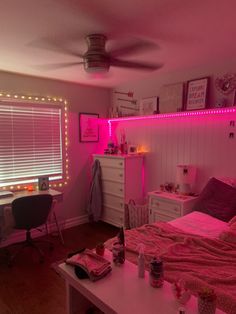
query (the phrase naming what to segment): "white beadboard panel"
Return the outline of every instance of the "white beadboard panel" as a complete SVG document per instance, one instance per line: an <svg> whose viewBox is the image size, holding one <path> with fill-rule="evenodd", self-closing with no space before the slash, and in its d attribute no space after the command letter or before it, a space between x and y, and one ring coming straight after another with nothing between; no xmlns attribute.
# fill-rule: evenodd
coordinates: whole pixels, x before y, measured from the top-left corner
<svg viewBox="0 0 236 314"><path fill-rule="evenodd" d="M159 188L160 184L167 182L175 182L176 174L176 166L179 164L189 164L197 167L197 177L194 191L199 192L207 181L212 176L236 177L236 114L229 114L200 116L176 117L158 119L127 121L119 122L113 130L116 135L119 143L120 134L120 130L124 128L128 143L138 145L144 146L148 151L145 156L144 164L145 168L145 192L151 191ZM229 132L235 132L235 138L229 139ZM235 127L229 126L231 120L235 121Z"/></svg>

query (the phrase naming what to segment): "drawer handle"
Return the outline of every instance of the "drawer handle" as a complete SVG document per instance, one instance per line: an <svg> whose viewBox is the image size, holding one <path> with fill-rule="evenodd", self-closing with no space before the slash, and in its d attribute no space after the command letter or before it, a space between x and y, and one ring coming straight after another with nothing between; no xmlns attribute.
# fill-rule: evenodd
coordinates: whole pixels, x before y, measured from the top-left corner
<svg viewBox="0 0 236 314"><path fill-rule="evenodd" d="M178 208L174 208L174 211L178 212Z"/></svg>
<svg viewBox="0 0 236 314"><path fill-rule="evenodd" d="M123 192L123 190L124 189L120 188L120 192Z"/></svg>
<svg viewBox="0 0 236 314"><path fill-rule="evenodd" d="M120 203L120 207L123 207L123 203Z"/></svg>
<svg viewBox="0 0 236 314"><path fill-rule="evenodd" d="M118 164L121 166L123 166L123 163L121 162Z"/></svg>
<svg viewBox="0 0 236 314"><path fill-rule="evenodd" d="M123 174L119 174L120 177L123 177Z"/></svg>
<svg viewBox="0 0 236 314"><path fill-rule="evenodd" d="M155 205L159 206L161 204L158 202L154 202L154 206Z"/></svg>

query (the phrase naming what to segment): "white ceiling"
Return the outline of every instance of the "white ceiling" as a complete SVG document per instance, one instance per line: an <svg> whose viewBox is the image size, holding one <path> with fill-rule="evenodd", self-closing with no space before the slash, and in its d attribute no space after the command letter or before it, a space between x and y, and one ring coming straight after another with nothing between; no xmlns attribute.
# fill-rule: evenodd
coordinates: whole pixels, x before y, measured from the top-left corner
<svg viewBox="0 0 236 314"><path fill-rule="evenodd" d="M53 70L41 70L37 66L46 64L82 61L78 58L70 56L60 52L39 48L42 38L54 39L61 45L72 48L81 53L86 51L84 36L93 33L103 33L109 38L107 48L121 47L125 46L134 38L149 40L157 44L157 49L143 52L132 56L122 57L126 60L135 60L164 63L164 67L157 72L161 73L206 64L211 61L234 58L236 53L236 0L128 0L122 1L110 0L3 0L0 3L0 70L56 79L97 86L112 87L125 83L126 81L144 78L148 76L158 74L140 71L117 68L110 68L109 75L92 79L84 71L83 66L76 66Z"/></svg>

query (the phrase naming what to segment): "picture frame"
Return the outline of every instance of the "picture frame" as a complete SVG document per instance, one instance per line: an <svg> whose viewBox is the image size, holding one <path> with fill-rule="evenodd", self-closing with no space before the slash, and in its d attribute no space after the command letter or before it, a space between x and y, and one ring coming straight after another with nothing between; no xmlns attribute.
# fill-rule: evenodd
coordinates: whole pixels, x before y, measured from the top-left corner
<svg viewBox="0 0 236 314"><path fill-rule="evenodd" d="M159 113L159 97L155 96L156 97L150 97L142 99L141 98L139 112L141 116L150 115L156 114Z"/></svg>
<svg viewBox="0 0 236 314"><path fill-rule="evenodd" d="M131 154L137 154L138 150L138 149L137 145L128 145L128 154L131 155L129 154L133 155Z"/></svg>
<svg viewBox="0 0 236 314"><path fill-rule="evenodd" d="M181 111L183 110L184 89L184 85L183 82L179 82L179 83L170 84L161 86L160 90L159 99L160 97L159 106L159 110L161 114L166 113L171 113Z"/></svg>
<svg viewBox="0 0 236 314"><path fill-rule="evenodd" d="M208 94L209 82L209 77L203 77L205 78L194 79L196 80L191 80L187 82L186 109L187 110L192 110L203 109L207 107Z"/></svg>
<svg viewBox="0 0 236 314"><path fill-rule="evenodd" d="M49 177L45 177L47 176L43 177L39 177L38 180L38 187L39 191L44 191L49 190Z"/></svg>
<svg viewBox="0 0 236 314"><path fill-rule="evenodd" d="M98 142L99 140L99 127L98 122L99 114L95 113L85 113L81 112L83 113L79 113L79 138L80 142Z"/></svg>

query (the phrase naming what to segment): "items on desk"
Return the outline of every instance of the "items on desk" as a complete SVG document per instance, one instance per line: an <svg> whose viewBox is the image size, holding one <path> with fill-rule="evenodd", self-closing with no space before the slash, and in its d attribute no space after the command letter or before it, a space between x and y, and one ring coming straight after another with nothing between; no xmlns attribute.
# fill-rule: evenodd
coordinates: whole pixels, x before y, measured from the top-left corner
<svg viewBox="0 0 236 314"><path fill-rule="evenodd" d="M38 180L38 188L40 191L44 191L49 189L49 177L39 177Z"/></svg>
<svg viewBox="0 0 236 314"><path fill-rule="evenodd" d="M111 267L111 263L101 256L98 255L92 251L88 249L85 249L84 251L69 258L67 258L65 262L70 265L77 267L77 269L79 268L87 274L88 278L92 281L96 281L102 278L108 274L112 269Z"/></svg>
<svg viewBox="0 0 236 314"><path fill-rule="evenodd" d="M123 227L121 227L119 232L117 236L117 240L119 240L113 244L112 250L113 262L115 265L119 265L124 264L125 260L125 244L124 231Z"/></svg>
<svg viewBox="0 0 236 314"><path fill-rule="evenodd" d="M10 197L13 196L13 192L9 191L0 191L0 198Z"/></svg>
<svg viewBox="0 0 236 314"><path fill-rule="evenodd" d="M31 192L35 190L33 186L32 187L31 185L27 187L27 189L30 193Z"/></svg>

